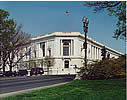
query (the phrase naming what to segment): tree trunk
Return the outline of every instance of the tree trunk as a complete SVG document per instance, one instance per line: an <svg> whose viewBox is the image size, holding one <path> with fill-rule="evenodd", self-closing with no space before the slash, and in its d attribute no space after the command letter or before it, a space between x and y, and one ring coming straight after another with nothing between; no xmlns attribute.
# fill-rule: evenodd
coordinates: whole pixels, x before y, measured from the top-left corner
<svg viewBox="0 0 127 100"><path fill-rule="evenodd" d="M11 73L12 71L12 66L9 66Z"/></svg>
<svg viewBox="0 0 127 100"><path fill-rule="evenodd" d="M13 62L11 61L10 60L10 64L9 67L11 72L12 70L13 64L12 66Z"/></svg>
<svg viewBox="0 0 127 100"><path fill-rule="evenodd" d="M5 72L5 63L3 63L3 72Z"/></svg>

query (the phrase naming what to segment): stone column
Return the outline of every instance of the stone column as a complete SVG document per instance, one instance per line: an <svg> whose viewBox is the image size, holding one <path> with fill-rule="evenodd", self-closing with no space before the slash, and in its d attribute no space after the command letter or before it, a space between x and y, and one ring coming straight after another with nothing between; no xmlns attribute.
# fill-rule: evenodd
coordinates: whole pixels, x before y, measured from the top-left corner
<svg viewBox="0 0 127 100"><path fill-rule="evenodd" d="M63 43L61 39L61 54L63 57Z"/></svg>
<svg viewBox="0 0 127 100"><path fill-rule="evenodd" d="M37 46L36 53L37 59L39 56L39 44L37 42Z"/></svg>
<svg viewBox="0 0 127 100"><path fill-rule="evenodd" d="M98 50L98 61L99 59L99 54L100 56L99 51L99 47Z"/></svg>
<svg viewBox="0 0 127 100"><path fill-rule="evenodd" d="M72 55L72 50L73 52L72 43L72 39L71 42L71 57Z"/></svg>
<svg viewBox="0 0 127 100"><path fill-rule="evenodd" d="M96 47L94 45L94 49L95 55L94 60L96 60Z"/></svg>
<svg viewBox="0 0 127 100"><path fill-rule="evenodd" d="M71 56L71 43L69 41L69 56Z"/></svg>
<svg viewBox="0 0 127 100"><path fill-rule="evenodd" d="M74 40L72 40L72 54L74 57Z"/></svg>
<svg viewBox="0 0 127 100"><path fill-rule="evenodd" d="M99 51L98 53L99 49L98 47L97 50L97 59L99 59Z"/></svg>
<svg viewBox="0 0 127 100"><path fill-rule="evenodd" d="M45 43L45 56L47 56L47 40Z"/></svg>
<svg viewBox="0 0 127 100"><path fill-rule="evenodd" d="M99 47L99 60L101 60L101 49Z"/></svg>
<svg viewBox="0 0 127 100"><path fill-rule="evenodd" d="M61 57L62 46L61 47L62 43L62 40L60 38L60 55Z"/></svg>
<svg viewBox="0 0 127 100"><path fill-rule="evenodd" d="M96 61L97 59L97 46L96 48Z"/></svg>
<svg viewBox="0 0 127 100"><path fill-rule="evenodd" d="M94 46L92 46L92 58L94 61Z"/></svg>
<svg viewBox="0 0 127 100"><path fill-rule="evenodd" d="M93 46L91 44L91 61L93 58Z"/></svg>

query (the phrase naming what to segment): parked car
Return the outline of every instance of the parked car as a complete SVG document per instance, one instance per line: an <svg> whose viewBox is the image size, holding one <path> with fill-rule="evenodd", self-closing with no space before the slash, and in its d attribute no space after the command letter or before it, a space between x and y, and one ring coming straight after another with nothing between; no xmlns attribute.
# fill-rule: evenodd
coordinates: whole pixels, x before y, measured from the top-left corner
<svg viewBox="0 0 127 100"><path fill-rule="evenodd" d="M29 72L25 69L21 70L20 69L17 73L18 76L24 76L25 74L25 77L28 73Z"/></svg>
<svg viewBox="0 0 127 100"><path fill-rule="evenodd" d="M3 71L3 76L9 77L10 76L16 76L16 73L11 71L5 71L4 73Z"/></svg>
<svg viewBox="0 0 127 100"><path fill-rule="evenodd" d="M31 75L36 75L40 74L40 75L44 74L43 68L31 68L30 75L33 76Z"/></svg>
<svg viewBox="0 0 127 100"><path fill-rule="evenodd" d="M0 77L3 77L3 73L4 72L0 71Z"/></svg>

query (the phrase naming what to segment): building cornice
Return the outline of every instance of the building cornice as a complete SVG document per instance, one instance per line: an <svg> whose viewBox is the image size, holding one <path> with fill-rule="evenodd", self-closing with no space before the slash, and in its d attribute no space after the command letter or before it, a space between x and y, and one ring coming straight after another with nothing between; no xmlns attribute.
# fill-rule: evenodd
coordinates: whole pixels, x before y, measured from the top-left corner
<svg viewBox="0 0 127 100"><path fill-rule="evenodd" d="M31 38L32 41L40 40L49 38L60 37L79 37L83 39L85 39L85 37L83 33L77 32L52 32L54 33L49 33L34 37ZM91 38L87 36L87 41L91 42L91 43L101 47L101 49L104 45L105 46L107 50L111 51L119 55L124 55L122 53L110 48L107 46L106 46L103 44L94 40Z"/></svg>

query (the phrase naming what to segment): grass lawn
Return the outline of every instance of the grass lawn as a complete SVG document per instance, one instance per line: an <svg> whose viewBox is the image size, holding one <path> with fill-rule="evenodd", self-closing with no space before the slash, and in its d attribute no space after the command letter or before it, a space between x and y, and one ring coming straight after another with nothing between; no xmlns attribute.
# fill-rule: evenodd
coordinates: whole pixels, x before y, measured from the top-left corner
<svg viewBox="0 0 127 100"><path fill-rule="evenodd" d="M113 80L76 80L66 84L59 86L55 86L57 87L50 88L39 90L34 91L23 94L22 94L1 99L2 100L126 100L126 80L124 79L117 79Z"/></svg>

